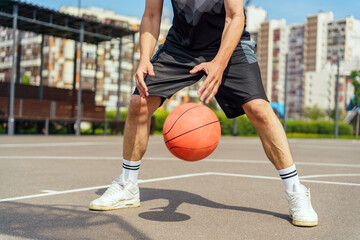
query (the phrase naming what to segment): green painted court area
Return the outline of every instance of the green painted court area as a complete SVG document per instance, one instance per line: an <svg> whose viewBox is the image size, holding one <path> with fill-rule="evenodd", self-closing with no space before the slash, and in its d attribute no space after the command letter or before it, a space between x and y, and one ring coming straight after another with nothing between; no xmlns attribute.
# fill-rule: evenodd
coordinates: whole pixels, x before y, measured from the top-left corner
<svg viewBox="0 0 360 240"><path fill-rule="evenodd" d="M280 180L276 171L267 159L258 138L244 138L222 137L219 145L215 152L206 159L196 162L186 162L175 158L166 148L161 136L151 136L148 150L142 162L140 173L141 206L137 208L103 212L88 211L88 203L103 193L122 168L122 150L123 138L119 136L76 137L72 136L19 136L13 137L1 136L0 144L0 239L171 239L360 239L360 141L352 140L289 139L300 177L302 183L311 189L312 203L319 217L319 226L312 228L293 227L288 218L288 206L285 196L283 184Z"/></svg>

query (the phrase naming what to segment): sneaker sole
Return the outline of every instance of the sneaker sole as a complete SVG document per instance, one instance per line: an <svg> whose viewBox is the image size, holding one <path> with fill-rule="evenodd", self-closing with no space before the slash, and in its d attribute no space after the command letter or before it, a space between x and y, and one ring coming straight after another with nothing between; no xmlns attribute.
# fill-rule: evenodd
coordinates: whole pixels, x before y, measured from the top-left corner
<svg viewBox="0 0 360 240"><path fill-rule="evenodd" d="M296 226L307 227L313 227L318 225L318 221L310 221L296 220L291 217L293 216L290 216L290 219L292 219L292 224Z"/></svg>
<svg viewBox="0 0 360 240"><path fill-rule="evenodd" d="M120 209L131 208L135 208L140 206L140 202L137 202L133 203L121 204L117 206L107 206L97 205L91 204L89 207L90 210L103 211L115 210Z"/></svg>

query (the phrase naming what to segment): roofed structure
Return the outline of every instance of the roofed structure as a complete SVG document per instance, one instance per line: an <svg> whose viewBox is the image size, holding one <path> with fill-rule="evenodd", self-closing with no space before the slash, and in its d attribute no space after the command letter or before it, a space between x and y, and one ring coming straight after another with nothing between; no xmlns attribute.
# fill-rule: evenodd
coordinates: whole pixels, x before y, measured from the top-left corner
<svg viewBox="0 0 360 240"><path fill-rule="evenodd" d="M55 37L79 40L79 36L81 29L81 24L84 23L84 42L96 44L103 41L109 41L113 38L118 38L126 35L130 35L136 32L132 30L132 26L124 23L123 26L120 26L112 24L105 24L99 21L90 18L74 16L63 13L24 2L13 0L0 0L0 25L3 26L12 28L13 26L14 6L17 5L17 28L20 30L32 32L40 34L50 35Z"/></svg>

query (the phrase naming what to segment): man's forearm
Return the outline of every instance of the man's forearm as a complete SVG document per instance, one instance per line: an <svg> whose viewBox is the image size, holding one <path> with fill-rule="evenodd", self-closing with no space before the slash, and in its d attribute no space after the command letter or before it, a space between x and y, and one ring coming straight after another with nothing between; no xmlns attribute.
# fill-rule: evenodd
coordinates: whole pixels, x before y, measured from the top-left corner
<svg viewBox="0 0 360 240"><path fill-rule="evenodd" d="M146 60L150 60L152 56L155 47L159 36L160 30L160 18L159 18L152 16L143 16L141 23L140 30L140 47L141 59Z"/></svg>
<svg viewBox="0 0 360 240"><path fill-rule="evenodd" d="M240 40L244 27L244 16L243 14L241 15L237 15L230 19L226 20L222 38L220 47L218 52L213 61L221 63L224 67L226 67L231 56L236 47Z"/></svg>

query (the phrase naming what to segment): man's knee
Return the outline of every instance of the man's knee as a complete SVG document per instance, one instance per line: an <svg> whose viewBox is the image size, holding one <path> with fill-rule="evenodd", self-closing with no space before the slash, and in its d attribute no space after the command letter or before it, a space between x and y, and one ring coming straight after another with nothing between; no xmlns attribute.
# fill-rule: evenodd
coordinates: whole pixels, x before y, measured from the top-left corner
<svg viewBox="0 0 360 240"><path fill-rule="evenodd" d="M257 99L250 101L243 105L243 107L247 116L251 119L255 119L259 121L267 121L268 118L272 116L270 115L273 114L272 109L270 105L267 101L261 99Z"/></svg>
<svg viewBox="0 0 360 240"><path fill-rule="evenodd" d="M150 97L142 98L138 95L133 95L131 98L129 107L128 114L131 118L135 118L139 116L151 116L156 109L159 105L161 100L160 97Z"/></svg>
<svg viewBox="0 0 360 240"><path fill-rule="evenodd" d="M139 109L141 106L141 97L138 95L132 95L130 101L129 109Z"/></svg>

